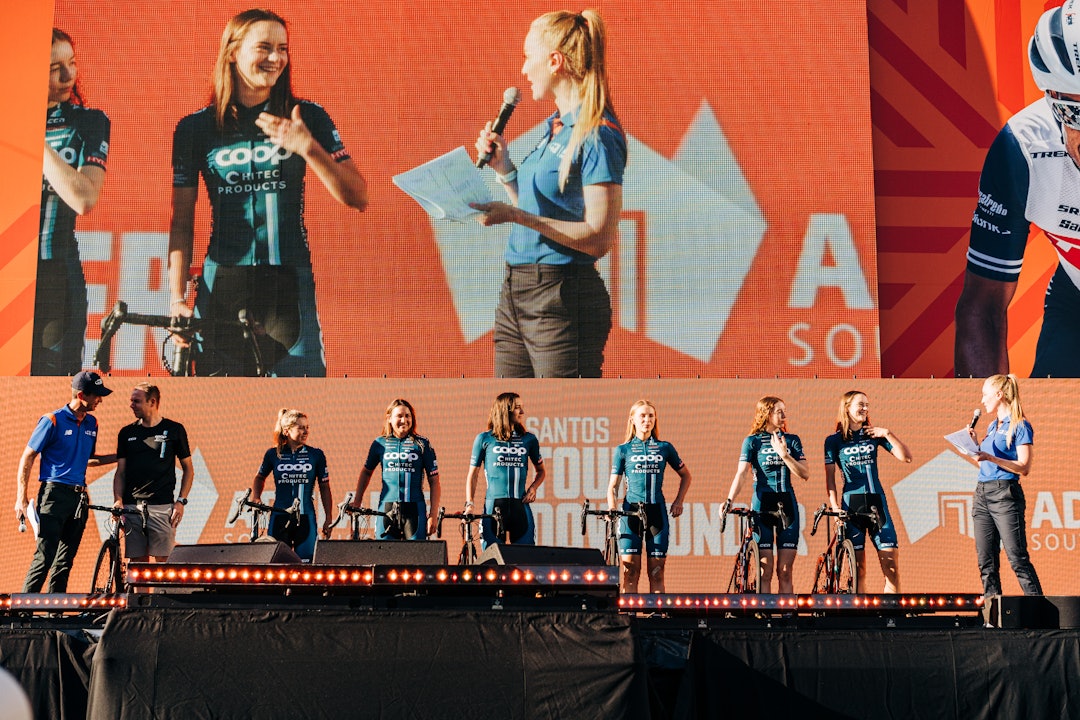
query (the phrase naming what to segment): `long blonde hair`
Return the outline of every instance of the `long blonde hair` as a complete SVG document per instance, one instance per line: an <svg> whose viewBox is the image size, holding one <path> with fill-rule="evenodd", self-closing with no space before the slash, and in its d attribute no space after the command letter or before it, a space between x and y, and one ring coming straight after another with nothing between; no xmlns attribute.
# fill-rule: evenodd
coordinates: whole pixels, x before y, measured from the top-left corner
<svg viewBox="0 0 1080 720"><path fill-rule="evenodd" d="M252 25L264 21L276 22L288 30L286 20L272 11L263 9L250 9L236 15L229 20L223 32L212 76L213 87L211 105L214 109L217 128L223 130L236 121L237 109L234 99L235 79L235 62L232 58L239 49ZM291 84L291 73L292 63L291 56L278 80L271 90L268 112L281 117L288 117L296 103Z"/></svg>
<svg viewBox="0 0 1080 720"><path fill-rule="evenodd" d="M278 457L281 457L283 450L288 445L287 431L297 425L301 419L306 419L308 416L304 413L296 409L283 408L279 411L273 432L273 440Z"/></svg>
<svg viewBox="0 0 1080 720"><path fill-rule="evenodd" d="M1001 400L1009 407L1010 426L1006 436L1006 446L1011 448L1018 427L1025 419L1021 404L1017 377L1012 374L998 374L990 377L987 381L995 390L1001 393Z"/></svg>
<svg viewBox="0 0 1080 720"><path fill-rule="evenodd" d="M545 13L532 22L532 28L537 30L544 45L564 57L563 71L579 91L581 102L575 124L559 167L559 190L564 189L574 160L586 139L591 136L595 143L597 129L603 124L605 111L615 116L606 70L605 52L606 48L606 29L598 10L587 9L579 13L560 11Z"/></svg>
<svg viewBox="0 0 1080 720"><path fill-rule="evenodd" d="M852 390L847 392L841 397L836 424L836 431L840 433L843 440L847 441L851 440L854 429L852 426L849 409L855 397L859 395L866 395L863 391L857 390ZM871 424L868 414L866 424Z"/></svg>
<svg viewBox="0 0 1080 720"><path fill-rule="evenodd" d="M649 399L641 399L633 404L630 409L628 419L626 434L624 442L628 442L635 437L635 428L633 420L634 413L636 409L643 406L647 406L653 410L654 418L654 424L651 431L650 437L655 440L659 441L660 439L658 432L659 420L658 413L654 404Z"/></svg>
<svg viewBox="0 0 1080 720"><path fill-rule="evenodd" d="M750 430L750 434L756 434L763 431L767 425L768 419L777 405L783 402L781 398L773 396L764 396L757 401L756 410L755 415ZM782 432L787 432L786 421L785 419L780 428Z"/></svg>

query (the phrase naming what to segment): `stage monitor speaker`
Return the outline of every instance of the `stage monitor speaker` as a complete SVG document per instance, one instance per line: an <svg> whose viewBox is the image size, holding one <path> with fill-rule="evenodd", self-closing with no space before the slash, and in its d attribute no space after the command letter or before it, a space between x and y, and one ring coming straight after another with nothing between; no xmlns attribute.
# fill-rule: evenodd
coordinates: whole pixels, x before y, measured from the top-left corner
<svg viewBox="0 0 1080 720"><path fill-rule="evenodd" d="M1074 596L1003 596L999 598L1000 618L1000 627L1007 628L1034 629L1071 629L1080 628L1080 597Z"/></svg>
<svg viewBox="0 0 1080 720"><path fill-rule="evenodd" d="M238 565L299 564L303 561L287 544L279 541L258 541L253 543L249 542L214 544L176 545L168 558L168 563L196 564L200 563Z"/></svg>
<svg viewBox="0 0 1080 720"><path fill-rule="evenodd" d="M361 566L374 565L447 565L447 544L445 540L421 540L417 541L395 540L321 540L317 540L313 561L315 565Z"/></svg>
<svg viewBox="0 0 1080 720"><path fill-rule="evenodd" d="M603 554L600 550L589 548L563 547L503 544L493 544L486 549L477 560L478 565L578 565L601 566L605 565Z"/></svg>

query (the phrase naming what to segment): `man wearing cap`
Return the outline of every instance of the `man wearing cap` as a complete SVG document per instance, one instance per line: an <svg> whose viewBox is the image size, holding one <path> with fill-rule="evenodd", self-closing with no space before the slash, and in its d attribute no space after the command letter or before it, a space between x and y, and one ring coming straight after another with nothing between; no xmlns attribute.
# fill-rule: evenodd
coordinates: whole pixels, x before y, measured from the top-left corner
<svg viewBox="0 0 1080 720"><path fill-rule="evenodd" d="M112 390L106 387L97 372L81 371L72 379L72 398L68 404L40 419L21 457L17 476L15 512L20 521L26 516L28 502L27 491L31 469L37 456L41 454L40 485L37 495L37 511L39 518L39 529L35 553L24 582L23 592L40 592L48 574L47 592L65 592L71 567L82 537L88 514L87 510L77 513L85 491L87 467L115 463L115 455L95 455L97 436L97 420L91 413Z"/></svg>
<svg viewBox="0 0 1080 720"><path fill-rule="evenodd" d="M156 562L165 562L175 543L175 530L182 518L193 481L193 467L186 430L182 424L162 416L160 412L160 389L152 383L143 382L136 385L131 394L130 407L137 421L119 430L117 448L117 465L113 486L115 505L134 509L139 501L147 503L149 517L145 534L136 522L126 529L125 552L129 560L144 562L151 558ZM176 496L176 467L178 461L182 470L179 492Z"/></svg>

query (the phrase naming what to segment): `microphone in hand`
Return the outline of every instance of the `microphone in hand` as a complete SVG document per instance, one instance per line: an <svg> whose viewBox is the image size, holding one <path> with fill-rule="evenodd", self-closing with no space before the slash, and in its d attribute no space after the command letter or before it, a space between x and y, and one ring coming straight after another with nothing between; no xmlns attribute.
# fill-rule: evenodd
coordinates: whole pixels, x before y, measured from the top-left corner
<svg viewBox="0 0 1080 720"><path fill-rule="evenodd" d="M981 409L974 409L973 416L968 426L969 431L975 428L978 421L981 415Z"/></svg>
<svg viewBox="0 0 1080 720"><path fill-rule="evenodd" d="M505 90L503 97L503 103L500 109L498 116L492 125L491 132L501 135L510 117L520 100L520 91L515 87L510 87ZM481 154L478 158L475 164L476 168L481 169L491 161L493 154L493 150Z"/></svg>

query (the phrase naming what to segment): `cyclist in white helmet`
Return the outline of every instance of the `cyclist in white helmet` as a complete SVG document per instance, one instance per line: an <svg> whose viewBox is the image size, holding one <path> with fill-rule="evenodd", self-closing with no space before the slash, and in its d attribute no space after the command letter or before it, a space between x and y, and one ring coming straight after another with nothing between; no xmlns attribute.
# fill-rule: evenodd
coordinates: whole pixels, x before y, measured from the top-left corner
<svg viewBox="0 0 1080 720"><path fill-rule="evenodd" d="M1009 372L1007 348L1007 309L1016 289L1031 223L1044 231L1058 253L1059 263L1046 291L1043 324L1036 350L1032 377L1080 377L1080 0L1068 0L1060 7L1044 12L1027 47L1033 79L1046 96L1014 115L998 134L987 155L980 178L979 199L973 216L963 289L956 308L955 375L982 377Z"/></svg>

